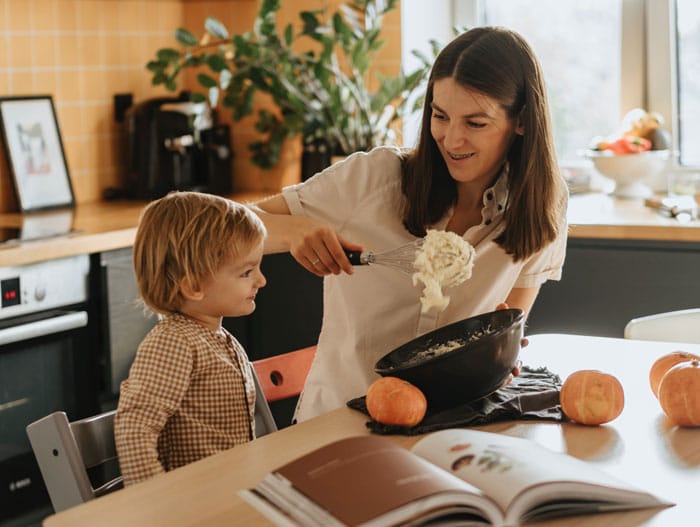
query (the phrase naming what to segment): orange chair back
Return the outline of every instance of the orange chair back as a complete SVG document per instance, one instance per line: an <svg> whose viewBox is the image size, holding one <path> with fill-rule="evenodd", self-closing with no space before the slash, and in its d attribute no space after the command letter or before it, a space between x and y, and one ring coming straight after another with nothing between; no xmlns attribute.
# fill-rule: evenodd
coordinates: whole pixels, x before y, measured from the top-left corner
<svg viewBox="0 0 700 527"><path fill-rule="evenodd" d="M316 351L316 345L302 349L258 360L252 362L263 392L267 401L272 402L299 395L302 390Z"/></svg>

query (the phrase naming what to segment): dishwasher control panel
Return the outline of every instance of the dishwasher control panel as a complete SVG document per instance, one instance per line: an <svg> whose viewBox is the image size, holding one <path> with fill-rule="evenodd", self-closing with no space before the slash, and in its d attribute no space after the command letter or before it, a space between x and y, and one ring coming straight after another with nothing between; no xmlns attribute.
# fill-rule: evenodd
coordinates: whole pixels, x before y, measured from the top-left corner
<svg viewBox="0 0 700 527"><path fill-rule="evenodd" d="M88 277L90 265L89 255L76 256L11 267L0 267L0 319L12 317L88 301Z"/></svg>

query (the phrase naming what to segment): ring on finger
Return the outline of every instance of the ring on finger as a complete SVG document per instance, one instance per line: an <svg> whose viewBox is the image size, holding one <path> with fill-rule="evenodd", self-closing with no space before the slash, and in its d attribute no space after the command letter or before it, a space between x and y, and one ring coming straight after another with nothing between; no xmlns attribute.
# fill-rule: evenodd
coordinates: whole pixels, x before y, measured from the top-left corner
<svg viewBox="0 0 700 527"><path fill-rule="evenodd" d="M316 259L312 261L311 260L311 265L316 266L320 261L320 259Z"/></svg>

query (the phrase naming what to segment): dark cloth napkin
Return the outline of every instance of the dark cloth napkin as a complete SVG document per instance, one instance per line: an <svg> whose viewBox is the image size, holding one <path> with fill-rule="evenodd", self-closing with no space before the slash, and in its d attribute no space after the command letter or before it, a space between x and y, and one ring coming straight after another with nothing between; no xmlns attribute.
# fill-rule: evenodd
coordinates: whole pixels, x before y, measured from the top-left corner
<svg viewBox="0 0 700 527"><path fill-rule="evenodd" d="M371 431L380 434L416 435L448 428L473 426L508 420L550 420L559 421L563 420L559 399L559 391L561 387L561 380L559 376L551 372L546 368L533 368L523 365L520 375L512 380L508 385L481 399L431 413L430 408L422 421L414 427L407 427L381 424L371 419L365 424ZM348 401L346 406L369 415L365 403L365 395Z"/></svg>

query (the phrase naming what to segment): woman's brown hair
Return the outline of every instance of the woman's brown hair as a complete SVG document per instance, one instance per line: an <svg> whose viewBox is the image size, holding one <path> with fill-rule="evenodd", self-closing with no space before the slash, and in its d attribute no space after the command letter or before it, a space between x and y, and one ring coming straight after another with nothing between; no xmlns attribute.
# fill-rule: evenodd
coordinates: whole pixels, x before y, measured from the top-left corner
<svg viewBox="0 0 700 527"><path fill-rule="evenodd" d="M184 278L195 289L227 259L243 257L265 238L266 232L262 221L245 206L218 196L194 192L174 192L150 203L142 212L134 244L133 263L138 286L143 301L154 313L165 314L177 312L182 303L181 283Z"/></svg>
<svg viewBox="0 0 700 527"><path fill-rule="evenodd" d="M515 136L507 156L509 169L508 202L505 212L505 229L495 241L517 261L536 253L556 238L563 224L567 195L566 188L557 168L544 80L540 65L532 49L520 35L508 29L495 27L477 27L458 36L441 51L432 68L426 92L419 143L404 159L402 189L405 199L403 221L408 231L417 236L424 236L428 226L440 220L456 200L456 183L451 177L430 130L434 82L450 77L467 89L478 91L497 100L511 119L520 119L525 134Z"/></svg>

